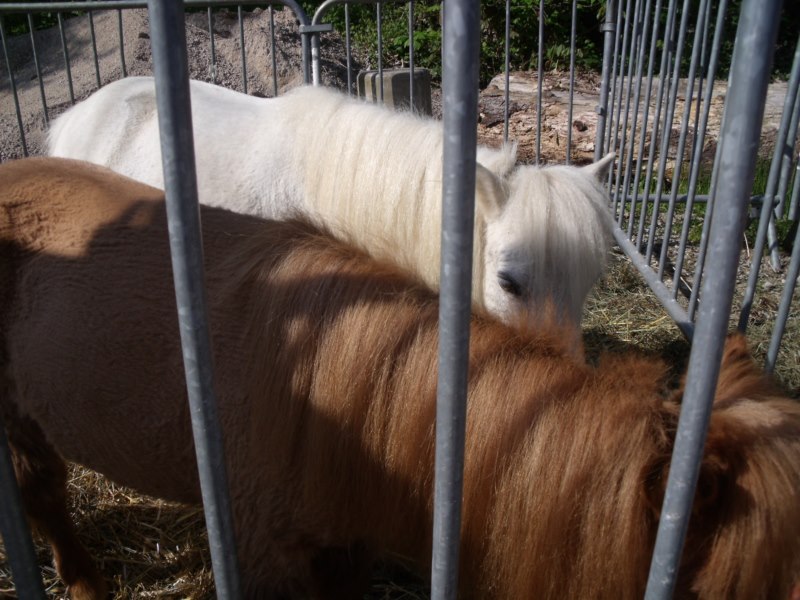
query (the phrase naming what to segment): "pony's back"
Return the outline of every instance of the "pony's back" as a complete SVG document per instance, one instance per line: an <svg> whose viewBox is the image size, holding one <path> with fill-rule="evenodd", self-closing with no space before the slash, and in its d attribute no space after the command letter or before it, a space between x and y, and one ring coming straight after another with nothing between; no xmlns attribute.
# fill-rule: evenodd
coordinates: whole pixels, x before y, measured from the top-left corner
<svg viewBox="0 0 800 600"><path fill-rule="evenodd" d="M305 222L264 222L218 209L202 208L203 236L220 419L224 435L239 554L250 589L286 597L357 597L352 585L377 553L405 556L425 570L430 561L438 319L437 298L394 266L376 260ZM186 401L163 202L153 189L75 162L39 159L0 166L1 307L3 418L19 453L20 425L36 423L38 453L54 450L152 495L198 503L199 495ZM641 598L660 510L682 393L666 378L666 366L644 357L603 357L595 368L574 359L565 346L563 331L552 319L535 332L518 332L477 314L472 317L462 537L462 592L481 598ZM800 518L793 509L800 494L800 410L764 380L738 337L726 347L677 594L680 598L786 598L800 571Z"/></svg>

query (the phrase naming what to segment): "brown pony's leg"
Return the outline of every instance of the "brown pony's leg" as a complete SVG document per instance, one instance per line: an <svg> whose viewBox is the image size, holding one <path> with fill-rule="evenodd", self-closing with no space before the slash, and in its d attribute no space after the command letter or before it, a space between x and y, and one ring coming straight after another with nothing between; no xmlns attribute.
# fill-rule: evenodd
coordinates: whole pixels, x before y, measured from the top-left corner
<svg viewBox="0 0 800 600"><path fill-rule="evenodd" d="M105 583L97 571L89 555L78 540L67 509L67 493L66 486L67 472L65 463L46 440L39 426L31 420L23 417L10 419L7 427L9 443L17 479L25 508L34 529L45 537L51 545L56 569L73 600L93 600L106 598L107 594Z"/></svg>

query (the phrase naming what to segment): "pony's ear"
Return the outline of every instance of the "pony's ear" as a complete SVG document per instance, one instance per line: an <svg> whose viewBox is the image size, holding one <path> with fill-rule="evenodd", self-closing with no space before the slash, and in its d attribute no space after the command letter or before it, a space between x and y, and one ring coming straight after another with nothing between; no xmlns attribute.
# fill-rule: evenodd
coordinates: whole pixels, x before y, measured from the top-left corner
<svg viewBox="0 0 800 600"><path fill-rule="evenodd" d="M609 153L599 160L582 168L588 173L602 183L607 176L613 164L615 157L615 153Z"/></svg>
<svg viewBox="0 0 800 600"><path fill-rule="evenodd" d="M491 171L494 175L503 179L507 178L516 165L517 147L517 142L503 144L503 148L497 149L489 148L482 146L478 146L477 151L477 162L482 166Z"/></svg>
<svg viewBox="0 0 800 600"><path fill-rule="evenodd" d="M476 207L483 215L485 219L490 221L498 217L502 212L505 206L508 196L507 187L503 180L481 164L476 164Z"/></svg>

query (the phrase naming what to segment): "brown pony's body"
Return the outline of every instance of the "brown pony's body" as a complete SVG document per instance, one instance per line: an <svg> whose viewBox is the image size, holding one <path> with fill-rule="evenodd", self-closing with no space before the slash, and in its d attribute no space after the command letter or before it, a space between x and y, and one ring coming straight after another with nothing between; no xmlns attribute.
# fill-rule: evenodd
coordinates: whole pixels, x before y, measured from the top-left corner
<svg viewBox="0 0 800 600"><path fill-rule="evenodd" d="M248 594L270 597L354 598L375 556L385 552L407 557L425 569L430 555L438 307L435 296L396 271L301 223L267 223L205 207L202 216L219 413L224 433L239 555ZM59 571L77 598L100 594L102 584L74 537L64 506L63 458L78 461L145 493L186 502L200 502L186 400L163 204L159 192L96 167L55 159L33 159L0 166L0 322L3 374L0 402L29 514L52 542ZM667 389L665 366L641 357L606 357L595 369L573 359L558 329L523 335L479 315L473 318L461 558L462 593L480 598L637 598L643 593L680 403L680 391ZM769 386L753 366L741 339L735 337L727 346L677 596L711 598L787 598L799 572L800 409Z"/></svg>

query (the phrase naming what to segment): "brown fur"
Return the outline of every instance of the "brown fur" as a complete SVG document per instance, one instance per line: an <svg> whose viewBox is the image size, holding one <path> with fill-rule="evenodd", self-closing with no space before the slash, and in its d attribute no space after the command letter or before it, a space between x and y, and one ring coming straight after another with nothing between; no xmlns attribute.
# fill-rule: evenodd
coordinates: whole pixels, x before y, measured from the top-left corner
<svg viewBox="0 0 800 600"><path fill-rule="evenodd" d="M204 245L220 417L224 433L240 561L249 595L271 597L354 598L364 583L372 557L385 553L408 558L424 571L430 559L438 304L436 297L393 267L382 264L304 224L266 222L203 207ZM32 159L0 166L0 321L4 375L0 403L12 441L23 491L34 483L54 508L44 529L59 556L78 557L58 568L76 597L96 597L100 586L66 519L61 458L78 461L144 493L190 502L200 502L185 394L163 204L157 191L95 167L58 159ZM639 598L644 588L680 402L680 390L668 390L666 366L637 356L605 357L593 368L575 359L561 328L521 334L480 315L473 317L460 578L463 596L482 598ZM800 408L777 392L755 368L740 337L727 344L677 598L788 598L800 572ZM27 493L28 508L35 520L35 498Z"/></svg>

